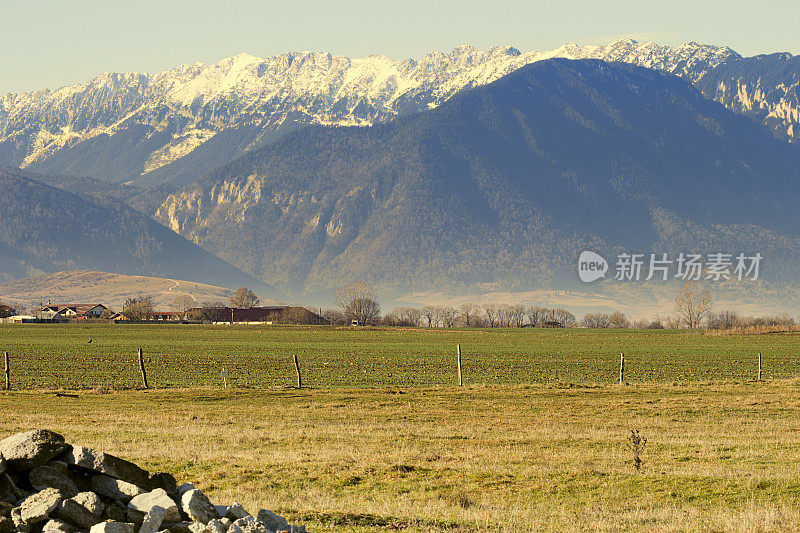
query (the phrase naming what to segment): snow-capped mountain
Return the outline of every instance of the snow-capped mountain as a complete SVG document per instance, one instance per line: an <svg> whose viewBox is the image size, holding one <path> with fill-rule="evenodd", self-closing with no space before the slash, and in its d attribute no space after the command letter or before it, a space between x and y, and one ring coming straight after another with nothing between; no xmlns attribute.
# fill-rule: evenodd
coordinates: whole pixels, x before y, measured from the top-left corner
<svg viewBox="0 0 800 533"><path fill-rule="evenodd" d="M324 53L295 52L264 58L243 54L209 65L195 63L157 74L105 73L81 85L0 97L0 164L31 168L36 171L81 174L114 181L134 180L145 185L165 182L186 183L267 140L305 124L344 125L370 125L403 114L437 106L462 89L488 84L527 64L555 57L575 59L589 58L624 62L670 72L699 84L712 71L741 57L730 48L691 43L675 47L624 40L601 46L568 44L552 51L523 53L511 47L498 47L483 51L464 46L447 53L431 53L418 60L397 61L378 55L355 59ZM718 84L707 95L742 113L752 112L751 94ZM772 122L777 116L788 138L798 138L798 104L796 98L778 103L783 112L770 112ZM791 84L778 84L761 92L791 91ZM744 78L742 85L753 87L753 82Z"/></svg>
<svg viewBox="0 0 800 533"><path fill-rule="evenodd" d="M491 284L513 290L544 286L571 287L576 280L574 266L580 250L595 250L606 258L622 251L757 250L769 259L763 278L790 284L800 275L799 211L800 149L774 138L758 124L711 101L684 80L653 69L595 60L551 59L523 67L492 83L458 93L431 111L401 117L373 128L309 127L286 135L221 166L167 198L154 214L154 219L248 273L298 295L332 290L344 281L367 279L382 287L412 291Z"/></svg>

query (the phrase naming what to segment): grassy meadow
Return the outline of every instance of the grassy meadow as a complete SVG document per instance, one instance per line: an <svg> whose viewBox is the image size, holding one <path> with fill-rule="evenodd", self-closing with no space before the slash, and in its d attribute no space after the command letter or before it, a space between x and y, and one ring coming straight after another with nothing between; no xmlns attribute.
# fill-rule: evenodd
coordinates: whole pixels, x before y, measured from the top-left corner
<svg viewBox="0 0 800 533"><path fill-rule="evenodd" d="M194 482L218 503L242 502L248 509L269 508L317 532L426 531L794 531L800 529L800 340L798 333L725 336L680 331L495 329L491 330L364 329L309 327L81 325L0 325L0 350L11 354L12 391L0 391L0 437L38 426L64 433L70 442L88 445ZM625 439L636 428L647 440L642 471L636 472ZM140 390L135 348L143 348L152 389ZM462 345L465 387L455 387L455 344ZM626 352L628 385L617 385L619 353ZM296 390L292 355L299 356L306 388ZM765 382L754 382L758 352L763 354ZM231 388L221 389L220 369L228 369Z"/></svg>
<svg viewBox="0 0 800 533"><path fill-rule="evenodd" d="M765 379L800 377L800 333L725 336L670 330L505 329L463 330L411 328L352 328L277 326L121 325L54 324L50 325L0 325L0 351L10 352L14 388L135 388L140 382L135 349L143 348L150 384L157 387L221 386L221 369L226 369L232 386L262 388L295 384L293 354L299 357L304 384L313 388L419 386L450 385L456 381L455 361L456 344L462 347L465 384L518 384L549 383L602 384L617 381L620 352L626 353L626 381L659 383L755 379L758 353L762 352Z"/></svg>

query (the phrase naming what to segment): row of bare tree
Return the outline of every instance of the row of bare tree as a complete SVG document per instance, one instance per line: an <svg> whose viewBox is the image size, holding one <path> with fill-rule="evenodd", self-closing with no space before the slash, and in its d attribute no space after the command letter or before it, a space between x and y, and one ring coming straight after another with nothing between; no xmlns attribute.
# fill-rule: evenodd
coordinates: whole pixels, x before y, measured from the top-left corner
<svg viewBox="0 0 800 533"><path fill-rule="evenodd" d="M720 330L750 327L787 327L796 325L794 320L786 317L741 317L734 311L712 312L711 293L698 282L685 282L678 289L674 304L675 316L631 321L621 312L586 314L579 323L574 314L565 309L495 303L463 303L457 307L442 305L429 305L421 308L409 307L397 307L383 317L374 288L368 283L362 281L351 283L336 292L337 308L324 311L322 316L336 326L348 324L422 327L564 327L657 329L668 328L705 328ZM153 310L153 300L147 297L128 299L122 313L134 320L146 318ZM254 307L260 302L256 294L244 287L240 287L229 302L233 307ZM226 320L216 315L225 307L221 302L205 302L200 305L202 321ZM190 296L183 294L175 298L174 307L184 312L198 303Z"/></svg>
<svg viewBox="0 0 800 533"><path fill-rule="evenodd" d="M384 316L375 318L369 323L392 326L427 327L490 327L569 327L576 324L575 316L567 310L541 307L490 303L464 303L457 307L428 305L421 308L409 307L397 307ZM346 321L344 314L337 310L329 310L324 313L325 318L335 323L342 323Z"/></svg>
<svg viewBox="0 0 800 533"><path fill-rule="evenodd" d="M338 310L326 310L323 316L334 324L347 324L353 322L366 325L445 327L567 327L661 329L666 328L714 328L753 325L794 325L794 321L783 317L752 318L745 320L730 312L713 315L710 291L694 280L684 283L678 288L674 303L675 315L671 317L646 319L633 322L622 312L586 314L579 323L573 314L565 309L495 303L465 303L458 306L429 305L421 308L409 307L397 307L385 316L381 316L380 307L372 287L364 282L352 283L337 292Z"/></svg>

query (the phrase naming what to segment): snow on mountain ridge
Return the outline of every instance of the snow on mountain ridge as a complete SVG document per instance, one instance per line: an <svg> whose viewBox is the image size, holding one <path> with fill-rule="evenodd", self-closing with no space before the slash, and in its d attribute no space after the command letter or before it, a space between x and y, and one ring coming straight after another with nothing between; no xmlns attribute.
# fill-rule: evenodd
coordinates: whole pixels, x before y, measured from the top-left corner
<svg viewBox="0 0 800 533"><path fill-rule="evenodd" d="M243 53L207 66L198 62L153 74L129 73L104 73L84 83L50 90L0 96L0 143L10 143L18 156L2 163L23 166L46 160L60 151L102 135L112 136L137 125L149 129L142 142L162 143L150 151L137 173L145 174L184 156L223 130L245 123L258 123L266 131L277 131L287 122L305 124L366 125L386 120L396 115L436 106L463 88L485 85L529 63L556 57L575 59L592 58L626 62L676 73L696 80L708 69L738 54L729 48L691 43L670 47L627 39L604 45L578 45L570 43L552 51L523 53L509 45L482 50L463 45L448 52L432 52L419 59L394 60L378 55L355 59L329 53L311 52L291 52L264 58ZM170 139L164 144L153 137L166 134Z"/></svg>

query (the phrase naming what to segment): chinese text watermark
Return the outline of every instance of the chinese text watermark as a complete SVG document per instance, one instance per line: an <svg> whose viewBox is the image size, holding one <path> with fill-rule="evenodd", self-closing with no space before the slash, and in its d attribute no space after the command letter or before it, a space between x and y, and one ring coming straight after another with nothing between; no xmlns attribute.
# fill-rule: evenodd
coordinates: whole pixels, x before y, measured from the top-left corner
<svg viewBox="0 0 800 533"><path fill-rule="evenodd" d="M717 282L735 280L758 280L763 257L759 252L751 255L743 253L737 254L717 252L706 254L682 253L675 255L664 253L619 253L613 265L614 272L613 279L620 281L639 281L679 279L688 281L693 280L705 280ZM585 251L580 254L578 262L578 275L583 282L591 282L605 277L611 266L603 257L593 251Z"/></svg>

